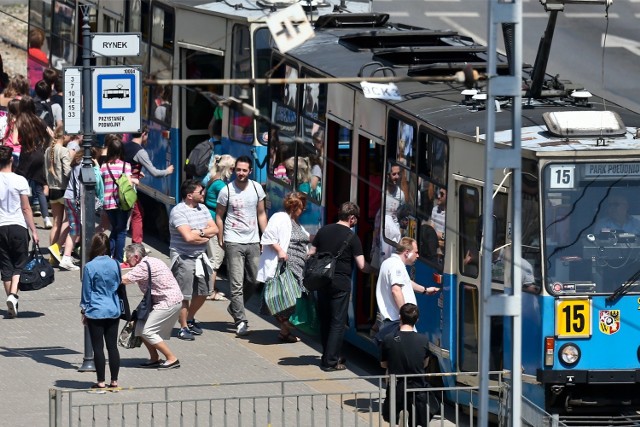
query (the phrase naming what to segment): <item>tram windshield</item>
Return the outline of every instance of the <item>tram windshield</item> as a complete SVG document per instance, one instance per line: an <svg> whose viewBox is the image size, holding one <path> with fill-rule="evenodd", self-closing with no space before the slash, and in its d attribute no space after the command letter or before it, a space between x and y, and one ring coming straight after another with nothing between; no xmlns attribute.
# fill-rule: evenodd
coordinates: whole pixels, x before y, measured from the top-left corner
<svg viewBox="0 0 640 427"><path fill-rule="evenodd" d="M546 285L551 294L610 294L624 284L629 284L631 293L640 291L640 286L632 286L640 283L640 189L640 163L626 162L550 164L545 167L544 228Z"/></svg>

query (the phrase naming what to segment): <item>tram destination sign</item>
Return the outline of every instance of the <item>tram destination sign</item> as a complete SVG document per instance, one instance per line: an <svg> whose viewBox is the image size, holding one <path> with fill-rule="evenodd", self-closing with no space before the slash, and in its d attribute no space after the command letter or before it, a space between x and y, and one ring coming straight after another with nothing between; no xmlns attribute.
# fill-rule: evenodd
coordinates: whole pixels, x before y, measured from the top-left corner
<svg viewBox="0 0 640 427"><path fill-rule="evenodd" d="M93 33L91 36L91 54L95 57L103 56L108 57L126 57L139 56L140 52L140 47L141 33Z"/></svg>
<svg viewBox="0 0 640 427"><path fill-rule="evenodd" d="M141 73L139 67L126 67L115 66L111 67L92 67L92 122L93 132L98 134L119 133L138 133L141 127L140 101L141 83Z"/></svg>
<svg viewBox="0 0 640 427"><path fill-rule="evenodd" d="M588 177L640 177L640 163L618 162L614 163L598 163L586 164L585 167L584 175Z"/></svg>

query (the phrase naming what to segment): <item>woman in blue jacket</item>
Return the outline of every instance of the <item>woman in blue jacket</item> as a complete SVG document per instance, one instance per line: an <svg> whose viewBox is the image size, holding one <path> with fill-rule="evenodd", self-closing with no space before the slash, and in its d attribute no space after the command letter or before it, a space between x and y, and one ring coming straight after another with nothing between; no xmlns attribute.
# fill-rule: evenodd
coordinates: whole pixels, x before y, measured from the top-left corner
<svg viewBox="0 0 640 427"><path fill-rule="evenodd" d="M117 341L119 330L119 319L121 312L117 290L121 280L121 276L119 263L110 257L110 246L109 237L103 233L98 233L93 237L89 255L89 261L83 269L81 309L83 324L87 325L92 345L97 378L97 383L91 386L92 390L103 393L107 387L118 387L118 376L120 365L120 357L117 345ZM104 351L104 343L107 348L111 378L109 386L105 384L105 375L106 361Z"/></svg>

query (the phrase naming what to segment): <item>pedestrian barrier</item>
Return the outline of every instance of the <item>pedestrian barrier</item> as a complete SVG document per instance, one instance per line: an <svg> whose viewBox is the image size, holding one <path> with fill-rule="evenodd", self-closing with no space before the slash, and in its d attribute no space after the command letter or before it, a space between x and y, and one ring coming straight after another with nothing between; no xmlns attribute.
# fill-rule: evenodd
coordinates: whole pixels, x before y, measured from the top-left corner
<svg viewBox="0 0 640 427"><path fill-rule="evenodd" d="M397 403L393 391L396 378L401 382L417 375L392 376L370 376L225 383L175 386L119 388L104 394L91 394L86 390L51 388L49 392L49 427L96 426L273 426L386 426L381 413L387 381L391 381L390 413L393 420ZM405 393L427 390L435 395L441 403L430 425L474 425L474 408L477 404L477 386L459 386L455 387L430 387L426 389L405 388ZM495 405L500 408L499 425L506 425L504 415L508 414L508 408L503 400L507 386L503 379L503 372L497 372L492 376L491 391ZM456 393L464 393L469 396L468 405L450 405L442 403ZM531 410L536 410L546 421L542 425L553 425L550 417L531 404ZM442 382L442 377L453 375L427 374L429 382ZM478 375L474 373L465 373L465 377Z"/></svg>

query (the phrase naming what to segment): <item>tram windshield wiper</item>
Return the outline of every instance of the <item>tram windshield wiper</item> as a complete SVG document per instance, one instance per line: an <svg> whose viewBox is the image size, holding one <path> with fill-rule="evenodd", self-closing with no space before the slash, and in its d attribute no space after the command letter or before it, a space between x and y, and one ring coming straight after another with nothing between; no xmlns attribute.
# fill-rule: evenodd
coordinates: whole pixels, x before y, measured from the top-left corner
<svg viewBox="0 0 640 427"><path fill-rule="evenodd" d="M608 297L606 299L607 302L612 302L629 292L632 288L638 285L638 281L640 278L640 270L638 270L624 283L619 287Z"/></svg>

